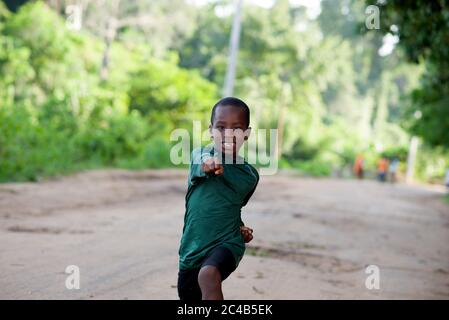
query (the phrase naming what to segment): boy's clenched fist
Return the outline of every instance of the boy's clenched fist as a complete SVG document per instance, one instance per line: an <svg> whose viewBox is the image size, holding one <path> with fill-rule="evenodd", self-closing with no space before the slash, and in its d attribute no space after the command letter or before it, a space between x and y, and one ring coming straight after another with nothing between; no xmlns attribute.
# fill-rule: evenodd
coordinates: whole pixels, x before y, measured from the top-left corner
<svg viewBox="0 0 449 320"><path fill-rule="evenodd" d="M224 169L222 164L220 163L218 158L216 157L210 157L204 161L200 169L208 175L220 175L224 173Z"/></svg>

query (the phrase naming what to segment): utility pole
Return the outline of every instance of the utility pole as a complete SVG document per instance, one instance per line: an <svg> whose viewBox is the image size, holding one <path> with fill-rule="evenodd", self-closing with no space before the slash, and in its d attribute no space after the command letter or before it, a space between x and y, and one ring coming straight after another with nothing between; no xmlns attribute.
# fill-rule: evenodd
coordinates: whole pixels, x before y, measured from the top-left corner
<svg viewBox="0 0 449 320"><path fill-rule="evenodd" d="M241 25L241 12L243 0L236 0L236 5L231 34L229 50L228 62L223 93L224 96L233 96L234 83L236 71L237 57L239 46L240 35Z"/></svg>
<svg viewBox="0 0 449 320"><path fill-rule="evenodd" d="M409 151L407 161L406 182L410 184L413 180L415 163L419 140L416 136L412 136L409 147Z"/></svg>

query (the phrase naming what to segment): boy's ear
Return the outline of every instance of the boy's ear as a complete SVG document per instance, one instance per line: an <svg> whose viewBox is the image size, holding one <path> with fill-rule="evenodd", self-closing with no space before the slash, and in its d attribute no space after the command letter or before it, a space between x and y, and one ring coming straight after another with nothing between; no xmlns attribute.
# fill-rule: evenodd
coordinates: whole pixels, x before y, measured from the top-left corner
<svg viewBox="0 0 449 320"><path fill-rule="evenodd" d="M251 133L251 127L249 127L245 130L244 135L244 140L248 140L249 137Z"/></svg>
<svg viewBox="0 0 449 320"><path fill-rule="evenodd" d="M210 139L213 140L213 129L211 124L210 123L209 128Z"/></svg>

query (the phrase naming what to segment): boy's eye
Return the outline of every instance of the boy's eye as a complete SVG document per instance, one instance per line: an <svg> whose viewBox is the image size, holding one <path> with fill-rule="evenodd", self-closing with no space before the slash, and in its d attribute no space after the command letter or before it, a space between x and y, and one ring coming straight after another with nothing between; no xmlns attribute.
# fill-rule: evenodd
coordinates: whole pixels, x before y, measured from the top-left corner
<svg viewBox="0 0 449 320"><path fill-rule="evenodd" d="M223 131L227 129L224 126L220 125L219 125L214 128L218 130L219 131ZM243 128L241 127L234 127L236 128L228 129L233 131L236 132L234 131L239 130L243 131Z"/></svg>

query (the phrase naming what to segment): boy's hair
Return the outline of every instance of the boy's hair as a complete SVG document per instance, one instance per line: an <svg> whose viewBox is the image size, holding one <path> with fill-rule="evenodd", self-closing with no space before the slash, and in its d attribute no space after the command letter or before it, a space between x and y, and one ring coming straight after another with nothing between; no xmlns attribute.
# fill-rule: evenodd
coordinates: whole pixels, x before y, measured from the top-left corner
<svg viewBox="0 0 449 320"><path fill-rule="evenodd" d="M226 97L220 100L213 106L211 116L211 125L213 125L215 116L215 110L220 106L231 106L243 109L246 115L246 123L247 127L249 127L250 121L250 112L249 108L246 103L239 99L234 97Z"/></svg>

